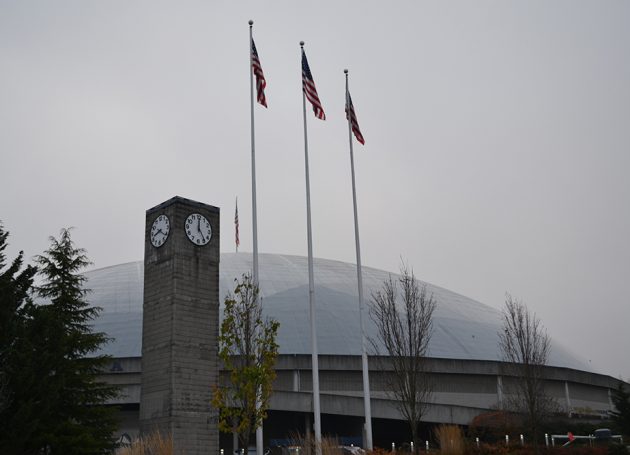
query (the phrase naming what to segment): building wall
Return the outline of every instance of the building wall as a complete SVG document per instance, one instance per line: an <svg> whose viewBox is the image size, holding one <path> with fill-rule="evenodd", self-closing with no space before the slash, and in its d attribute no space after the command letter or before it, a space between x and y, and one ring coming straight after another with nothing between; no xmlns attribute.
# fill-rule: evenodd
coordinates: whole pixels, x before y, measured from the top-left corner
<svg viewBox="0 0 630 455"><path fill-rule="evenodd" d="M500 382L507 397L514 388L514 377L504 375L502 362L429 359L429 369L436 385L426 421L438 423L453 423L467 425L478 414L498 409ZM592 417L605 416L612 407L607 391L617 388L618 380L608 376L563 368L545 367L546 392L558 402L560 410L577 415L584 415L588 409ZM361 356L319 356L320 376L321 410L323 414L346 416L363 416L361 365ZM269 410L302 413L312 412L310 355L280 355L276 367L277 375ZM370 359L370 378L372 402L372 414L375 419L402 419L391 394L387 389L387 376L389 372L386 359ZM137 405L139 401L140 358L127 359L117 359L104 377L108 382L123 384L124 395L115 402ZM220 382L227 385L227 372L221 370Z"/></svg>

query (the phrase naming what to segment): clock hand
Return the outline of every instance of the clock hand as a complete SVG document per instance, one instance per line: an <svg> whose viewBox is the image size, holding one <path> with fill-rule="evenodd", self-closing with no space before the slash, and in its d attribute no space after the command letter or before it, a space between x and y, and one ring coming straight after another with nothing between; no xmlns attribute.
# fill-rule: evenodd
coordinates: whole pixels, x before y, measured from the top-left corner
<svg viewBox="0 0 630 455"><path fill-rule="evenodd" d="M200 225L200 219L198 219L197 229L200 234L202 234L203 237L203 233L201 232Z"/></svg>

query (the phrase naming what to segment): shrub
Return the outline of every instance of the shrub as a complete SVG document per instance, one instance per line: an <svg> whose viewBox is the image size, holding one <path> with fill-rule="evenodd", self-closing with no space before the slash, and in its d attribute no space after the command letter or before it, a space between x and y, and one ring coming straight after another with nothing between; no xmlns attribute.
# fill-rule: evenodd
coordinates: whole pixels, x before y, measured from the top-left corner
<svg viewBox="0 0 630 455"><path fill-rule="evenodd" d="M608 455L626 455L630 454L630 452L626 446L622 444L614 443L608 447Z"/></svg>
<svg viewBox="0 0 630 455"><path fill-rule="evenodd" d="M499 443L503 441L506 434L513 434L519 432L523 425L523 418L517 414L499 410L478 414L471 422L468 429L469 436L474 437L478 437L487 442L495 442Z"/></svg>
<svg viewBox="0 0 630 455"><path fill-rule="evenodd" d="M509 447L504 444L499 443L495 444L486 444L482 443L479 448L473 445L467 454L482 455L535 455L536 449L531 446L510 445ZM539 453L547 455L616 455L618 453L609 452L608 447L602 446L590 447L592 446L577 446L575 447L557 447L553 448L539 447Z"/></svg>

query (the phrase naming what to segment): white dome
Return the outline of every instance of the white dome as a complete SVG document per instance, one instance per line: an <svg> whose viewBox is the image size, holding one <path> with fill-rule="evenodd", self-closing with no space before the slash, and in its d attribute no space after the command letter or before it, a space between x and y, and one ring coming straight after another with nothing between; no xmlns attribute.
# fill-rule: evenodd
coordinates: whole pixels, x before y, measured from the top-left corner
<svg viewBox="0 0 630 455"><path fill-rule="evenodd" d="M94 323L95 329L106 333L114 340L102 349L104 353L117 357L141 357L143 286L143 262L132 262L91 271L85 274L88 279L86 286L92 290L89 299L92 304L104 309ZM487 360L500 360L497 334L501 327L499 311L476 301L442 288L427 283L428 291L433 294L438 304L434 316L434 330L428 354L436 358ZM281 354L310 354L310 323L309 318L307 257L261 254L259 258L260 275L259 279L265 314L280 321L278 340ZM314 259L314 270L318 347L319 354L340 355L361 355L361 346L356 265L332 260ZM220 300L234 288L234 280L252 269L252 258L250 253L222 253L220 267ZM591 371L587 365L553 341L549 365ZM372 292L381 288L384 281L393 274L364 266L363 271L365 299L368 303ZM375 327L366 312L366 330L369 336L376 336Z"/></svg>

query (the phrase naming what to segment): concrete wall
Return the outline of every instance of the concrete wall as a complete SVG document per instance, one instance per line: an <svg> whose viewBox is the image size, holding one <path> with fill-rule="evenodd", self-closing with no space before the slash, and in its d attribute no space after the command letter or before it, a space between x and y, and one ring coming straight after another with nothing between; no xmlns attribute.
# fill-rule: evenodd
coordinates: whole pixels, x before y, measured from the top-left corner
<svg viewBox="0 0 630 455"><path fill-rule="evenodd" d="M467 424L478 414L496 409L499 403L499 383L502 381L506 396L512 388L513 377L499 374L505 372L501 362L430 359L429 366L436 385L426 420L431 422ZM545 374L547 391L567 413L583 414L586 407L590 409L593 415L605 415L611 406L607 390L617 388L618 380L608 376L563 368L545 367ZM349 416L363 416L361 369L361 358L357 356L320 356L319 364L320 368L321 413ZM306 412L312 411L310 356L280 355L276 368L278 376L274 384L274 393L271 398L270 409L279 411ZM392 395L388 391L386 377L389 373L387 360L370 359L370 376L372 399L372 414L374 418L402 419ZM109 381L118 381L113 376L129 374L122 382L128 383L138 369L139 359L123 359L128 371L110 372L107 376ZM131 398L137 384L126 384ZM221 382L226 383L228 374L221 372ZM569 392L569 403L566 399L567 388Z"/></svg>
<svg viewBox="0 0 630 455"><path fill-rule="evenodd" d="M175 449L190 455L218 453L218 439L217 412L210 407L211 389L218 379L219 273L219 208L176 197L148 211L146 215L144 292L142 346L142 366L140 398L140 426L143 434L157 430L172 436ZM185 220L192 214L200 214L210 221L212 232L211 240L205 245L193 244L185 234ZM157 248L150 243L151 226L159 215L167 215L170 221L170 231L166 242ZM129 386L126 396L131 396L136 392Z"/></svg>

